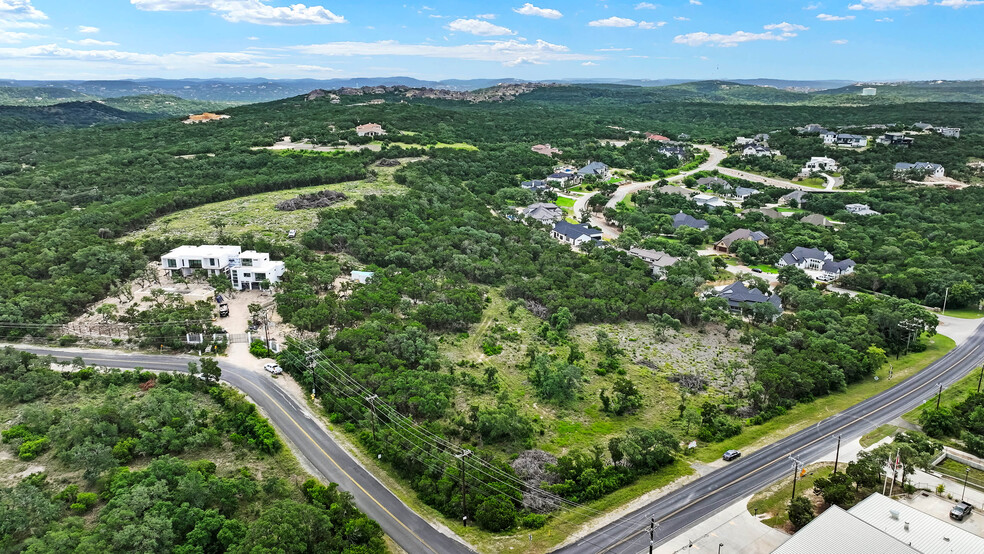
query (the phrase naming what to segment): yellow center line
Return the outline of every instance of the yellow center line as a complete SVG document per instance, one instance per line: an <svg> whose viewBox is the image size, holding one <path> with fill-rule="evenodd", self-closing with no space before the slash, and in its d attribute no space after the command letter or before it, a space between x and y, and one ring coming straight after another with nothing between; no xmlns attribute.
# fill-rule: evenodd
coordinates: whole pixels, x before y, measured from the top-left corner
<svg viewBox="0 0 984 554"><path fill-rule="evenodd" d="M798 452L807 448L818 442L827 438L858 421L885 409L926 387L930 383L928 382L915 388L893 400L831 431L826 434L790 451L789 455ZM715 494L717 490L729 487L783 460L783 458L777 458L719 487L713 492L704 495L658 520L659 524L663 522L695 504ZM958 365L962 363L979 349L982 345L978 345L961 358L936 375L937 379ZM604 553L609 551L648 531L643 529L627 536L618 542L600 551Z"/></svg>
<svg viewBox="0 0 984 554"><path fill-rule="evenodd" d="M348 473L317 443L279 403L262 389L257 389L279 408L283 413L305 436L315 447L323 453L325 457L335 465L340 471L381 509L429 550L435 554L439 554L427 542L422 539L398 518L394 515Z"/></svg>

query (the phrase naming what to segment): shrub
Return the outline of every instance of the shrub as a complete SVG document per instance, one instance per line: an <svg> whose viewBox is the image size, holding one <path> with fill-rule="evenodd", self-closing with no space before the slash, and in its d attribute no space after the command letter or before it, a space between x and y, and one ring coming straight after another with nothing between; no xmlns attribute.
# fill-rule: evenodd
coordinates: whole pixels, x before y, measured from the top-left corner
<svg viewBox="0 0 984 554"><path fill-rule="evenodd" d="M515 525L517 517L516 511L514 505L508 498L503 495L498 495L487 498L478 508L475 513L475 520L482 529L492 532L499 532L507 530L511 528Z"/></svg>
<svg viewBox="0 0 984 554"><path fill-rule="evenodd" d="M274 357L274 353L266 347L264 341L259 339L251 342L249 348L249 352L253 355L258 358L270 358Z"/></svg>
<svg viewBox="0 0 984 554"><path fill-rule="evenodd" d="M50 442L47 437L42 436L31 440L27 440L21 444L17 455L23 460L32 460L48 448Z"/></svg>
<svg viewBox="0 0 984 554"><path fill-rule="evenodd" d="M809 499L803 496L800 496L793 499L790 504L788 510L788 516L791 523L798 529L802 528L810 522L815 517L813 511L813 506Z"/></svg>
<svg viewBox="0 0 984 554"><path fill-rule="evenodd" d="M533 529L533 530L542 528L545 524L548 518L547 514L541 514L531 513L523 516L520 520L522 526L527 529Z"/></svg>

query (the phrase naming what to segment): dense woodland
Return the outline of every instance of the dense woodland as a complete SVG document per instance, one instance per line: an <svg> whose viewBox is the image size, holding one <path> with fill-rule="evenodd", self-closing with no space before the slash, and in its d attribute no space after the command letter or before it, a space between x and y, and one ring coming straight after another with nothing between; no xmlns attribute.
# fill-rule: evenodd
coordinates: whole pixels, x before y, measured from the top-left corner
<svg viewBox="0 0 984 554"><path fill-rule="evenodd" d="M21 460L40 462L46 469L0 489L0 548L10 552L100 551L105 552L334 552L385 553L380 526L359 512L349 494L311 479L298 486L283 469L276 469L286 455L272 427L239 392L214 384L213 362L203 358L201 369L208 379L136 371L100 373L79 362L64 373L50 370L51 361L8 348L0 352L0 408L13 417L2 431L3 447ZM257 457L268 475L258 476L251 468L209 461L209 451L225 450L241 460Z"/></svg>

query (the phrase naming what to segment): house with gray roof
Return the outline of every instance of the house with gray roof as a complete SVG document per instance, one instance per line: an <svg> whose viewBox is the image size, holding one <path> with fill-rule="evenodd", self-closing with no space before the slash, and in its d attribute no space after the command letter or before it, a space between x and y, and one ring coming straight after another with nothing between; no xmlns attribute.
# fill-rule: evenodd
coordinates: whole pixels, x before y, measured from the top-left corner
<svg viewBox="0 0 984 554"><path fill-rule="evenodd" d="M829 132L821 135L825 144L858 148L867 146L867 137L860 135Z"/></svg>
<svg viewBox="0 0 984 554"><path fill-rule="evenodd" d="M757 143L751 143L746 145L745 145L741 152L741 156L753 156L757 157L778 155L778 152L774 151L768 147Z"/></svg>
<svg viewBox="0 0 984 554"><path fill-rule="evenodd" d="M714 249L721 252L731 253L730 249L733 243L740 240L748 240L756 243L760 245L765 245L769 239L768 235L760 231L753 231L742 228L729 233L714 245Z"/></svg>
<svg viewBox="0 0 984 554"><path fill-rule="evenodd" d="M736 199L743 201L749 197L760 192L759 190L753 188L747 187L737 187L735 190L734 195Z"/></svg>
<svg viewBox="0 0 984 554"><path fill-rule="evenodd" d="M811 214L799 220L804 223L822 227L834 227L834 224L828 219L824 216L820 214Z"/></svg>
<svg viewBox="0 0 984 554"><path fill-rule="evenodd" d="M664 252L633 247L629 250L629 254L633 256L641 259L652 266L654 277L661 278L665 275L666 269L678 262L681 258L671 256Z"/></svg>
<svg viewBox="0 0 984 554"><path fill-rule="evenodd" d="M750 288L741 281L737 281L720 290L717 295L728 300L729 308L734 312L741 313L750 307L755 304L766 303L772 304L780 313L782 310L782 305L780 297L776 294L767 294L755 288Z"/></svg>
<svg viewBox="0 0 984 554"><path fill-rule="evenodd" d="M564 219L565 215L564 211L557 205L550 203L537 203L529 206L523 210L523 215L544 224L550 224Z"/></svg>
<svg viewBox="0 0 984 554"><path fill-rule="evenodd" d="M852 214L862 216L882 215L878 211L873 210L866 204L860 204L856 203L854 204L847 204L845 207L846 210Z"/></svg>
<svg viewBox="0 0 984 554"><path fill-rule="evenodd" d="M595 161L588 164L577 171L578 174L582 176L592 175L596 176L599 180L607 180L610 176L610 168L604 163Z"/></svg>
<svg viewBox="0 0 984 554"><path fill-rule="evenodd" d="M760 213L767 218L776 220L784 217L781 213L776 210L772 208L756 208L747 210L743 213Z"/></svg>
<svg viewBox="0 0 984 554"><path fill-rule="evenodd" d="M662 194L674 194L686 197L688 198L694 194L694 191L682 187L671 185L665 185L655 190Z"/></svg>
<svg viewBox="0 0 984 554"><path fill-rule="evenodd" d="M806 195L809 194L807 191L799 190L795 190L779 198L780 203L789 205L790 201L795 200L798 206L803 206L806 202Z"/></svg>
<svg viewBox="0 0 984 554"><path fill-rule="evenodd" d="M696 218L688 214L686 214L681 211L673 216L673 224L672 222L673 229L678 229L681 227L688 227L703 231L707 230L709 226L706 220Z"/></svg>
<svg viewBox="0 0 984 554"><path fill-rule="evenodd" d="M906 177L915 173L920 173L926 176L941 177L945 177L945 171L942 165L935 163L918 162L914 163L897 163L894 169L895 175L899 177Z"/></svg>
<svg viewBox="0 0 984 554"><path fill-rule="evenodd" d="M876 142L881 144L899 146L911 146L914 142L914 138L910 136L906 136L904 132L887 132L876 139Z"/></svg>
<svg viewBox="0 0 984 554"><path fill-rule="evenodd" d="M697 194L691 198L698 206L704 206L710 209L725 207L729 205L729 204L719 197L706 194Z"/></svg>
<svg viewBox="0 0 984 554"><path fill-rule="evenodd" d="M538 180L533 180L523 181L521 184L521 188L535 192L544 191L550 188L548 181L536 179Z"/></svg>
<svg viewBox="0 0 984 554"><path fill-rule="evenodd" d="M697 180L697 184L701 186L716 187L730 186L730 184L725 180L719 177L704 177Z"/></svg>
<svg viewBox="0 0 984 554"><path fill-rule="evenodd" d="M781 259L776 263L776 267L794 266L806 271L815 278L822 281L829 281L853 272L856 263L850 259L836 261L833 255L826 251L810 247L795 247L793 251L783 255Z"/></svg>
<svg viewBox="0 0 984 554"><path fill-rule="evenodd" d="M603 231L591 228L583 224L572 224L566 221L558 221L550 232L552 237L573 246L578 246L585 242L592 241L601 241Z"/></svg>

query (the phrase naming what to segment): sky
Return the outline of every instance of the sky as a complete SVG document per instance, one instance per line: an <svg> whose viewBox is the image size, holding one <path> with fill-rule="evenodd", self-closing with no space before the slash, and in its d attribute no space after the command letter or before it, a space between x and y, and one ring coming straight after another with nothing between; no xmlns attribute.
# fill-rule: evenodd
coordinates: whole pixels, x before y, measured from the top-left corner
<svg viewBox="0 0 984 554"><path fill-rule="evenodd" d="M840 79L863 81L984 78L984 43L979 36L984 17L984 0L665 0L661 2L601 2L593 0L475 1L470 0L410 2L383 0L157 0L0 0L0 79L85 79L245 77L325 79L355 77L409 76L422 79L517 78L525 79L646 78L725 79L729 78Z"/></svg>

